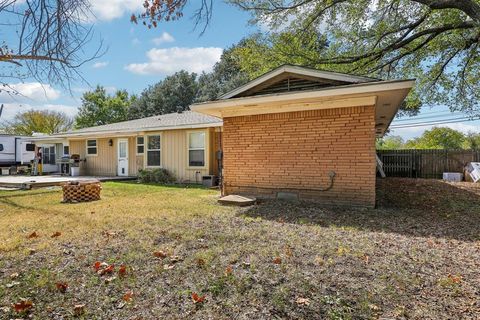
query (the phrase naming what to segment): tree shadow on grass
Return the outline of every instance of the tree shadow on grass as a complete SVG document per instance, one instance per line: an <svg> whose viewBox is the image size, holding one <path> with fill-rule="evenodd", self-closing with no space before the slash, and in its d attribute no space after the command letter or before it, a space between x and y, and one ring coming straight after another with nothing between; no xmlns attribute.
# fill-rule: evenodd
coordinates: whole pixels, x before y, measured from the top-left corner
<svg viewBox="0 0 480 320"><path fill-rule="evenodd" d="M313 224L325 227L335 226L375 232L390 232L413 236L446 238L467 241L480 241L480 185L469 183L452 184L437 180L390 178L377 181L377 209L364 209L340 207L336 208L326 208L317 203L305 202L290 202L275 200L266 200L255 206L244 210L243 214L253 217L257 217L290 223Z"/></svg>

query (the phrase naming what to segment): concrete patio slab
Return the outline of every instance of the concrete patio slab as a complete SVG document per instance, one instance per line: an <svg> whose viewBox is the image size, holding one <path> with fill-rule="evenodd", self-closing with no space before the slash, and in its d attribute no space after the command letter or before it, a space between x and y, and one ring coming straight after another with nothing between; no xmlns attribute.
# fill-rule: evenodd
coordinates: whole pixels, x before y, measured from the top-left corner
<svg viewBox="0 0 480 320"><path fill-rule="evenodd" d="M116 177L94 176L80 176L76 177L66 176L51 175L37 176L30 176L12 175L10 176L0 176L0 187L9 188L15 188L28 189L61 185L61 184L72 181L98 180L102 182L108 181L134 180L138 178L134 177Z"/></svg>
<svg viewBox="0 0 480 320"><path fill-rule="evenodd" d="M219 203L224 205L241 206L241 207L246 206L254 205L257 201L256 198L237 195L229 195L223 197L219 199L218 200Z"/></svg>

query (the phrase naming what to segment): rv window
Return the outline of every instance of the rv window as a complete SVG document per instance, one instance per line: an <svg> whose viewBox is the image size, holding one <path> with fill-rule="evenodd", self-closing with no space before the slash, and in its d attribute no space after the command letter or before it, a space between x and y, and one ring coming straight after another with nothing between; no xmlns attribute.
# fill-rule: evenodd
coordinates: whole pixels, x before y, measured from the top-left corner
<svg viewBox="0 0 480 320"><path fill-rule="evenodd" d="M26 146L26 151L31 151L29 152L34 151L35 151L35 144L27 143Z"/></svg>
<svg viewBox="0 0 480 320"><path fill-rule="evenodd" d="M0 144L0 152L4 150L3 144Z"/></svg>

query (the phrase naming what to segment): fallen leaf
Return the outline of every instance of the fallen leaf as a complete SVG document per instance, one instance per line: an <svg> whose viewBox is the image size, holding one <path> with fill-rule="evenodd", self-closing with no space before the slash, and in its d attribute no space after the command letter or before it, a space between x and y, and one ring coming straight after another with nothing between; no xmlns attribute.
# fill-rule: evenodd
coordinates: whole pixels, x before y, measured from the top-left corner
<svg viewBox="0 0 480 320"><path fill-rule="evenodd" d="M110 274L114 272L114 264L110 264L112 265L109 265L103 269L99 271L100 276L101 275Z"/></svg>
<svg viewBox="0 0 480 320"><path fill-rule="evenodd" d="M293 254L292 250L290 246L285 246L285 255L288 257L292 257L293 255Z"/></svg>
<svg viewBox="0 0 480 320"><path fill-rule="evenodd" d="M225 276L228 276L232 274L233 273L233 269L231 265L230 265L226 267L225 272L224 271Z"/></svg>
<svg viewBox="0 0 480 320"><path fill-rule="evenodd" d="M310 300L307 298L298 297L296 300L296 303L299 305L303 305L308 306L310 304Z"/></svg>
<svg viewBox="0 0 480 320"><path fill-rule="evenodd" d="M369 262L369 256L365 254L362 258L365 263L368 264Z"/></svg>
<svg viewBox="0 0 480 320"><path fill-rule="evenodd" d="M85 304L76 304L78 305L74 305L73 310L75 316L79 316L85 313Z"/></svg>
<svg viewBox="0 0 480 320"><path fill-rule="evenodd" d="M453 275L449 274L448 277L453 283L461 283L462 279L462 277L458 275Z"/></svg>
<svg viewBox="0 0 480 320"><path fill-rule="evenodd" d="M282 263L282 259L280 257L276 257L273 259L273 263L276 264L280 264Z"/></svg>
<svg viewBox="0 0 480 320"><path fill-rule="evenodd" d="M15 272L15 273L10 274L10 278L13 279L15 279L19 277L19 273Z"/></svg>
<svg viewBox="0 0 480 320"><path fill-rule="evenodd" d="M38 233L35 231L33 232L29 235L28 234L28 239L36 238L39 237Z"/></svg>
<svg viewBox="0 0 480 320"><path fill-rule="evenodd" d="M181 261L182 259L178 256L173 256L170 258L170 262L173 263L175 263Z"/></svg>
<svg viewBox="0 0 480 320"><path fill-rule="evenodd" d="M21 301L13 304L12 306L15 311L19 313L25 312L32 308L33 306L33 302L29 300L22 299Z"/></svg>
<svg viewBox="0 0 480 320"><path fill-rule="evenodd" d="M131 291L126 292L123 296L123 300L128 302L129 301L131 300L133 296L133 292Z"/></svg>
<svg viewBox="0 0 480 320"><path fill-rule="evenodd" d="M203 303L205 299L205 294L204 296L200 296L196 293L194 291L191 295L191 296L193 303L197 304L198 303Z"/></svg>
<svg viewBox="0 0 480 320"><path fill-rule="evenodd" d="M104 262L96 261L94 264L94 268L96 272L97 270L97 272L103 267L105 267L109 265Z"/></svg>
<svg viewBox="0 0 480 320"><path fill-rule="evenodd" d="M68 288L68 284L65 282L58 282L55 284L57 289L61 292L63 293L66 292L67 288Z"/></svg>
<svg viewBox="0 0 480 320"><path fill-rule="evenodd" d="M106 284L107 284L117 279L117 278L116 276L112 276L112 277L105 278L105 280L104 280Z"/></svg>
<svg viewBox="0 0 480 320"><path fill-rule="evenodd" d="M156 250L153 254L155 257L163 259L167 257L167 253L161 250L157 251Z"/></svg>
<svg viewBox="0 0 480 320"><path fill-rule="evenodd" d="M29 254L32 255L36 253L36 249L32 248L27 249L29 250Z"/></svg>
<svg viewBox="0 0 480 320"><path fill-rule="evenodd" d="M118 273L120 277L124 277L127 273L127 267L125 265L121 265L119 268Z"/></svg>
<svg viewBox="0 0 480 320"><path fill-rule="evenodd" d="M165 264L163 267L164 270L169 270L173 269L175 265L171 264L172 265Z"/></svg>
<svg viewBox="0 0 480 320"><path fill-rule="evenodd" d="M51 238L55 238L61 236L62 234L63 233L56 231L58 232L53 233L51 236Z"/></svg>
<svg viewBox="0 0 480 320"><path fill-rule="evenodd" d="M205 260L201 258L199 258L196 260L197 266L201 267L205 265Z"/></svg>

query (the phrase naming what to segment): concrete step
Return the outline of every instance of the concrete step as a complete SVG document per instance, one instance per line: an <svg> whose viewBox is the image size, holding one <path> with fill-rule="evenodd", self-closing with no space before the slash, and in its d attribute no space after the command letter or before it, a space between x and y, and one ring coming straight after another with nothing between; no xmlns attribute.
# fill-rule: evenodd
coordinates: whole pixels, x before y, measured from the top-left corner
<svg viewBox="0 0 480 320"><path fill-rule="evenodd" d="M218 202L223 205L240 206L248 206L253 205L256 203L257 199L253 197L249 197L237 195L228 195L218 199Z"/></svg>

